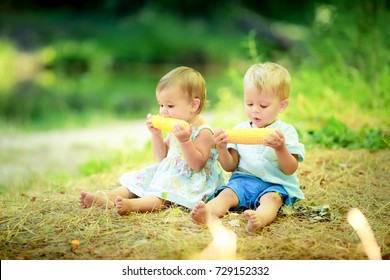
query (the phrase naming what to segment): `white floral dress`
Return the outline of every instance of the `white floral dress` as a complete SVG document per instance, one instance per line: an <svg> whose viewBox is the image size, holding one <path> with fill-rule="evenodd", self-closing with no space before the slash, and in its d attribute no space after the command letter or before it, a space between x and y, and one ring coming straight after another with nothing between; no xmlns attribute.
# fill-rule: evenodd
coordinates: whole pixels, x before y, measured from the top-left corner
<svg viewBox="0 0 390 280"><path fill-rule="evenodd" d="M202 200L206 200L212 197L216 188L225 184L225 175L217 159L217 153L216 149L212 149L208 160L204 168L200 171L193 171L185 160L181 152L178 141L174 135L170 134L169 150L166 157L160 163L149 166L137 171L123 174L119 180L122 186L126 187L133 193L139 197L143 197L147 195L153 195L158 197L186 207L192 209L196 203ZM212 128L206 124L192 131L191 142L196 138L202 129L208 129L213 132Z"/></svg>

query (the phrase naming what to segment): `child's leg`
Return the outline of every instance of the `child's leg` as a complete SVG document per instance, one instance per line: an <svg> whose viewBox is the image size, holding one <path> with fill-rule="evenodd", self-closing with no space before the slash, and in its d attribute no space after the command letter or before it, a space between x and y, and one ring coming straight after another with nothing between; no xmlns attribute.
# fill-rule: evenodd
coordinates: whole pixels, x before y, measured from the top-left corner
<svg viewBox="0 0 390 280"><path fill-rule="evenodd" d="M126 197L124 198L129 198L136 197L134 194L129 191L126 187L121 186L117 188L108 192L104 192L100 191L94 193L90 193L83 191L81 191L80 196L79 203L80 201L80 206L84 208L88 208L92 206L93 205L99 206L105 208L112 208L115 206L114 202L116 197L119 196Z"/></svg>
<svg viewBox="0 0 390 280"><path fill-rule="evenodd" d="M279 210L282 205L282 198L278 193L274 192L270 192L263 195L260 199L260 203L256 211L252 210L245 210L244 215L248 221L247 226L247 230L251 232L255 232L268 225L275 219Z"/></svg>
<svg viewBox="0 0 390 280"><path fill-rule="evenodd" d="M127 199L118 195L115 200L115 204L117 211L120 215L125 215L131 212L151 212L160 210L166 205L170 203L155 196L151 195L146 196L141 198L137 198Z"/></svg>
<svg viewBox="0 0 390 280"><path fill-rule="evenodd" d="M216 197L211 200L206 204L202 201L196 204L191 212L191 216L194 221L199 224L206 224L210 220L215 220L220 218L229 211L229 209L238 205L239 201L237 196L235 192L229 188L224 188Z"/></svg>

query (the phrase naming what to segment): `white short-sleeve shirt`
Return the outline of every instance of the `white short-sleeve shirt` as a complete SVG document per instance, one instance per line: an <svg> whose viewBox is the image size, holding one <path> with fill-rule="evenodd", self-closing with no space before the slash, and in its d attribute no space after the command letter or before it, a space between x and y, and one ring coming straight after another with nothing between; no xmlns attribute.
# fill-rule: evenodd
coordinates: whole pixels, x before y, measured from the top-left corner
<svg viewBox="0 0 390 280"><path fill-rule="evenodd" d="M291 197L295 197L299 200L304 199L304 195L300 188L300 183L296 173L289 175L284 174L281 170L274 150L273 148L262 145L229 144L228 144L228 148L236 149L240 156L238 167L234 172L245 173L258 177L264 181L282 185ZM285 138L285 143L287 148L291 154L297 154L299 163L304 160L305 150L304 145L299 142L297 130L293 126L277 119L275 122L268 126L268 128L276 128L282 131ZM251 128L251 123L248 121L235 125L235 128Z"/></svg>

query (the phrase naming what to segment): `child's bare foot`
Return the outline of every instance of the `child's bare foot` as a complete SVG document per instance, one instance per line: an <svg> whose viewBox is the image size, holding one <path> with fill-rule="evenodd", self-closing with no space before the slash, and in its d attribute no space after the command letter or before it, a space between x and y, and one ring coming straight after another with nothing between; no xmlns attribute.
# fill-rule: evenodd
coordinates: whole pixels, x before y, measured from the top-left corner
<svg viewBox="0 0 390 280"><path fill-rule="evenodd" d="M205 202L201 201L195 205L190 214L192 218L196 223L201 224L206 224L209 214L207 210Z"/></svg>
<svg viewBox="0 0 390 280"><path fill-rule="evenodd" d="M251 210L247 210L243 212L244 217L248 220L247 226L247 230L254 233L257 232L265 226L267 226L265 225L263 217L259 214L255 212L257 211Z"/></svg>
<svg viewBox="0 0 390 280"><path fill-rule="evenodd" d="M79 202L81 207L84 208L88 208L94 205L101 207L107 208L111 208L114 207L114 203L110 200L108 198L103 192L89 193L81 190Z"/></svg>
<svg viewBox="0 0 390 280"><path fill-rule="evenodd" d="M126 199L120 196L117 196L115 200L115 204L117 211L117 213L121 215L125 215L129 214L129 211L130 213L132 208L133 208L131 204L131 199Z"/></svg>
<svg viewBox="0 0 390 280"><path fill-rule="evenodd" d="M85 200L87 199L85 199L88 193L84 191L82 191L80 192L79 203L82 208L86 208L90 207L90 204L89 206Z"/></svg>

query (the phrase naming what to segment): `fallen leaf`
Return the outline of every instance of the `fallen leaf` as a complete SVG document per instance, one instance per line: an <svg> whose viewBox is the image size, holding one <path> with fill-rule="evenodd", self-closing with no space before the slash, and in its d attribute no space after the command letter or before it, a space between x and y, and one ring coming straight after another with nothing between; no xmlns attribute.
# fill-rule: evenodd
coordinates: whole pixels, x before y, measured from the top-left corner
<svg viewBox="0 0 390 280"><path fill-rule="evenodd" d="M78 248L79 250L80 245L80 241L78 240L72 240L70 243L72 253L73 252L75 252Z"/></svg>

